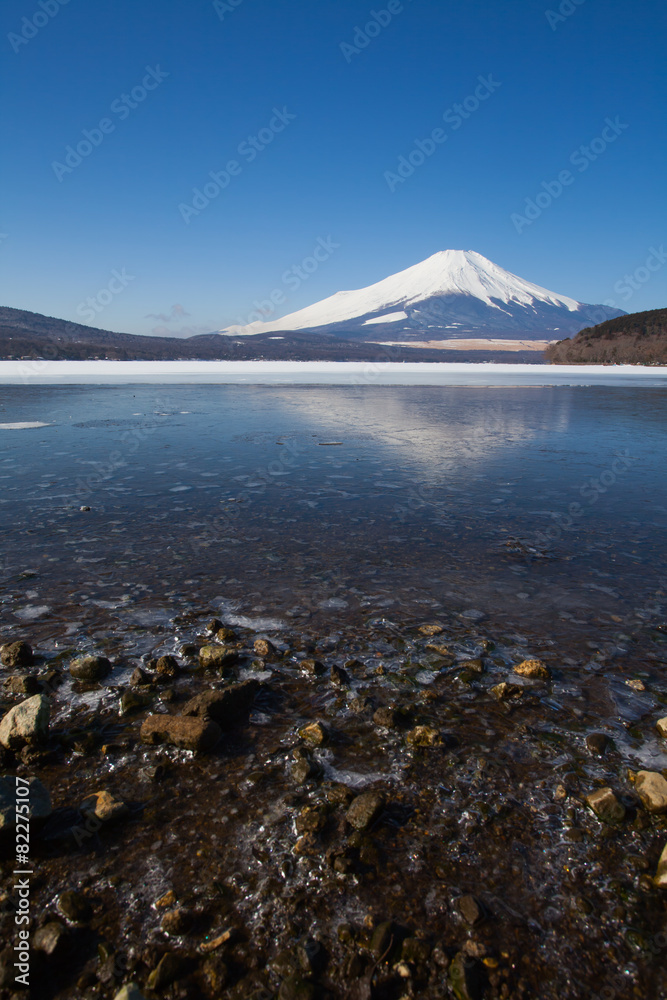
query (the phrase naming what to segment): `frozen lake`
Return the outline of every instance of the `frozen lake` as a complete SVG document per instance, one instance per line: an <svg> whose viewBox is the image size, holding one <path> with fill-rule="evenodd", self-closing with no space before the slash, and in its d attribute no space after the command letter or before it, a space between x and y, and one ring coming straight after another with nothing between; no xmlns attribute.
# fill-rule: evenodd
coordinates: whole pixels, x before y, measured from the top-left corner
<svg viewBox="0 0 667 1000"><path fill-rule="evenodd" d="M203 361L50 361L49 360L0 361L0 385L87 385L180 384L354 385L455 386L578 386L601 385L667 386L667 367L618 366L563 366L479 363L315 362L241 361L207 362Z"/></svg>

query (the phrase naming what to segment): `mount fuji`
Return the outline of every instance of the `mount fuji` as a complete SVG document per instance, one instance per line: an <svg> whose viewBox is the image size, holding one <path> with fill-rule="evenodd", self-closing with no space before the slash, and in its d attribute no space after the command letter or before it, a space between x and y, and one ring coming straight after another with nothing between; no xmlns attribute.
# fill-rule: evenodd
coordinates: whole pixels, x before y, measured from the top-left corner
<svg viewBox="0 0 667 1000"><path fill-rule="evenodd" d="M519 337L524 340L559 339L577 333L583 328L626 314L620 310L601 305L588 305L533 284L507 271L475 251L446 250L437 253L422 262L365 288L339 292L315 304L276 320L228 327L219 333L236 336L292 332L325 333L353 339L375 342L399 335L402 342L460 337L493 337L504 339Z"/></svg>

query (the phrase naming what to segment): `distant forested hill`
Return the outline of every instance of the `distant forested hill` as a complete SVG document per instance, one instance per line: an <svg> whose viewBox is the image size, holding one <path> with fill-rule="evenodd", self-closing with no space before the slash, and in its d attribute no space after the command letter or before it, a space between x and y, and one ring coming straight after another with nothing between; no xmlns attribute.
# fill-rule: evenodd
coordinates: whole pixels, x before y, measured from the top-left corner
<svg viewBox="0 0 667 1000"><path fill-rule="evenodd" d="M545 355L547 361L555 364L604 363L651 364L667 365L667 308L625 315L606 321L596 326L584 329L572 338L560 341L547 348Z"/></svg>

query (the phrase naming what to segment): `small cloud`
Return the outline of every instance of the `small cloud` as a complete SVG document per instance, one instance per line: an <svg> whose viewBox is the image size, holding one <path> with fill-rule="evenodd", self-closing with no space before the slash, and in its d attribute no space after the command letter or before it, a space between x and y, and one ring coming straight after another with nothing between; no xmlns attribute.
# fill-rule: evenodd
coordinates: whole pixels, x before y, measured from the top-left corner
<svg viewBox="0 0 667 1000"><path fill-rule="evenodd" d="M169 313L170 314L149 314L144 318L150 318L159 320L163 323L169 323L176 319L180 319L190 315L181 304L173 304Z"/></svg>

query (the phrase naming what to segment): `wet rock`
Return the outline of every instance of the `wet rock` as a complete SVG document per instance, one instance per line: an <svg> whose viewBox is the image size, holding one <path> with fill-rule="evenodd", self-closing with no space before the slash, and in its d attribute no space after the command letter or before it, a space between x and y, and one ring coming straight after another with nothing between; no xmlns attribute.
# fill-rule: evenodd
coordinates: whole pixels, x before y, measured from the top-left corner
<svg viewBox="0 0 667 1000"><path fill-rule="evenodd" d="M430 624L425 624L419 627L419 631L422 635L430 637L439 635L443 633L445 629L441 625L434 623Z"/></svg>
<svg viewBox="0 0 667 1000"><path fill-rule="evenodd" d="M296 951L297 960L303 972L317 976L323 972L327 964L328 957L325 949L321 942L311 937L307 937L298 944Z"/></svg>
<svg viewBox="0 0 667 1000"><path fill-rule="evenodd" d="M124 692L121 697L121 710L122 714L129 714L135 711L142 710L150 706L155 697L154 691L144 692L137 690L130 690Z"/></svg>
<svg viewBox="0 0 667 1000"><path fill-rule="evenodd" d="M439 657L441 661L438 665L442 667L452 666L456 662L456 658L449 648L449 647L440 643L428 643L425 647L427 651L434 653Z"/></svg>
<svg viewBox="0 0 667 1000"><path fill-rule="evenodd" d="M586 738L586 744L589 751L594 754L601 756L606 752L611 742L610 738L606 734L600 733L591 733Z"/></svg>
<svg viewBox="0 0 667 1000"><path fill-rule="evenodd" d="M237 650L226 646L206 645L199 650L199 657L200 665L205 668L222 671L238 662L239 654Z"/></svg>
<svg viewBox="0 0 667 1000"><path fill-rule="evenodd" d="M153 677L139 666L133 672L130 678L130 685L134 687L149 685Z"/></svg>
<svg viewBox="0 0 667 1000"><path fill-rule="evenodd" d="M460 617L470 621L476 622L480 622L486 618L486 614L476 609L467 609L460 613Z"/></svg>
<svg viewBox="0 0 667 1000"><path fill-rule="evenodd" d="M485 976L482 967L479 962L463 952L459 952L450 963L448 976L450 987L457 1000L482 1000L485 990Z"/></svg>
<svg viewBox="0 0 667 1000"><path fill-rule="evenodd" d="M513 667L513 673L527 678L546 681L550 679L551 675L549 668L539 659L527 659Z"/></svg>
<svg viewBox="0 0 667 1000"><path fill-rule="evenodd" d="M586 802L598 818L603 822L609 825L613 825L620 824L625 819L626 813L625 807L618 799L610 787L604 787L590 794L586 798Z"/></svg>
<svg viewBox="0 0 667 1000"><path fill-rule="evenodd" d="M220 726L216 723L204 718L163 715L151 715L143 723L140 734L141 740L145 743L153 745L166 743L179 748L200 752L211 750L220 740L222 733Z"/></svg>
<svg viewBox="0 0 667 1000"><path fill-rule="evenodd" d="M83 815L87 818L94 818L103 823L110 823L118 821L126 816L129 812L128 805L107 790L102 790L91 794L84 799L79 808Z"/></svg>
<svg viewBox="0 0 667 1000"><path fill-rule="evenodd" d="M443 740L440 732L433 727L424 725L418 726L409 732L406 737L406 740L409 745L415 747L431 747L443 745Z"/></svg>
<svg viewBox="0 0 667 1000"><path fill-rule="evenodd" d="M401 953L401 960L417 968L425 966L429 959L431 954L431 945L425 940L415 937L408 937L403 942Z"/></svg>
<svg viewBox="0 0 667 1000"><path fill-rule="evenodd" d="M190 910L184 907L180 907L167 911L164 915L160 925L163 932L171 936L179 936L188 933L193 927L195 920L195 914Z"/></svg>
<svg viewBox="0 0 667 1000"><path fill-rule="evenodd" d="M50 712L49 700L45 695L41 694L32 697L15 706L4 716L0 725L0 744L8 749L19 749L27 744L37 743L45 740L48 733Z"/></svg>
<svg viewBox="0 0 667 1000"><path fill-rule="evenodd" d="M346 815L347 822L355 829L359 831L365 830L372 825L384 808L384 796L379 792L367 791L356 797L348 809Z"/></svg>
<svg viewBox="0 0 667 1000"><path fill-rule="evenodd" d="M337 686L346 687L350 685L350 679L349 675L345 669L336 665L332 665L330 672L330 678L332 683Z"/></svg>
<svg viewBox="0 0 667 1000"><path fill-rule="evenodd" d="M5 776L0 778L0 833L12 830L16 824L16 812L15 808L17 799L16 791L17 783L14 777ZM32 820L39 821L45 821L50 817L52 810L49 792L38 778L29 778L29 796L27 800L29 804L29 814Z"/></svg>
<svg viewBox="0 0 667 1000"><path fill-rule="evenodd" d="M16 641L0 647L0 661L3 665L11 668L32 666L34 660L32 647L27 642L21 641Z"/></svg>
<svg viewBox="0 0 667 1000"><path fill-rule="evenodd" d="M474 675L480 676L484 673L485 667L482 659L477 658L461 661L458 665L461 669L469 672Z"/></svg>
<svg viewBox="0 0 667 1000"><path fill-rule="evenodd" d="M296 760L292 765L290 773L293 780L298 784L303 784L310 779L318 776L319 770L315 764L307 758L304 757Z"/></svg>
<svg viewBox="0 0 667 1000"><path fill-rule="evenodd" d="M660 772L640 771L636 774L635 787L644 806L649 812L659 814L667 812L667 782Z"/></svg>
<svg viewBox="0 0 667 1000"><path fill-rule="evenodd" d="M35 932L32 942L32 947L50 957L57 959L61 958L68 950L69 946L69 935L66 928L61 924L52 920L44 925Z"/></svg>
<svg viewBox="0 0 667 1000"><path fill-rule="evenodd" d="M253 649L257 655L265 659L273 657L277 651L275 647L268 639L256 639L253 644Z"/></svg>
<svg viewBox="0 0 667 1000"><path fill-rule="evenodd" d="M468 894L460 897L456 900L456 906L464 921L472 927L483 921L486 915L485 909L481 903L472 895Z"/></svg>
<svg viewBox="0 0 667 1000"><path fill-rule="evenodd" d="M299 664L300 668L308 674L312 676L320 676L324 673L326 668L320 661L313 659L304 659Z"/></svg>
<svg viewBox="0 0 667 1000"><path fill-rule="evenodd" d="M39 693L41 689L41 685L38 679L35 675L12 675L4 682L4 686L8 694L18 696L28 697Z"/></svg>
<svg viewBox="0 0 667 1000"><path fill-rule="evenodd" d="M214 634L217 634L219 630L223 629L223 624L218 618L213 618L207 623L206 630Z"/></svg>
<svg viewBox="0 0 667 1000"><path fill-rule="evenodd" d="M369 948L374 957L379 961L381 960L388 961L396 950L404 935L396 924L392 921L388 921L378 924L374 929L369 944Z"/></svg>
<svg viewBox="0 0 667 1000"><path fill-rule="evenodd" d="M374 724L380 726L391 729L399 727L400 721L400 714L394 707L386 706L377 709L373 715L373 720Z"/></svg>
<svg viewBox="0 0 667 1000"><path fill-rule="evenodd" d="M213 996L220 996L223 990L228 986L230 979L230 973L228 965L220 958L216 956L211 956L202 964L202 974L209 986ZM258 993L256 997L261 998L262 994Z"/></svg>
<svg viewBox="0 0 667 1000"><path fill-rule="evenodd" d="M663 889L667 889L667 844L662 852L661 856L658 863L657 873L655 879L656 886Z"/></svg>
<svg viewBox="0 0 667 1000"><path fill-rule="evenodd" d="M188 963L182 956L172 953L168 953L163 956L158 964L149 976L146 985L148 990L152 990L159 992L164 990L178 979L186 973Z"/></svg>
<svg viewBox="0 0 667 1000"><path fill-rule="evenodd" d="M221 626L216 632L216 636L219 641L224 643L237 641L238 637L235 631L229 627Z"/></svg>
<svg viewBox="0 0 667 1000"><path fill-rule="evenodd" d="M93 909L89 901L82 894L72 890L66 890L60 894L58 901L58 907L60 911L66 919L73 923L80 924L87 924L92 920L93 914Z"/></svg>
<svg viewBox="0 0 667 1000"><path fill-rule="evenodd" d="M241 683L233 684L223 688L210 690L192 698L183 707L183 716L195 716L213 720L223 728L229 728L246 720L260 686L257 680L251 679Z"/></svg>
<svg viewBox="0 0 667 1000"><path fill-rule="evenodd" d="M657 732L662 736L667 738L667 717L658 720L656 724Z"/></svg>
<svg viewBox="0 0 667 1000"><path fill-rule="evenodd" d="M314 984L298 976L290 976L282 982L278 993L279 1000L316 1000L317 994Z"/></svg>
<svg viewBox="0 0 667 1000"><path fill-rule="evenodd" d="M139 989L137 985L133 983L130 983L123 986L120 991L116 995L114 1000L145 1000L144 996Z"/></svg>
<svg viewBox="0 0 667 1000"><path fill-rule="evenodd" d="M180 672L179 664L175 657L168 655L163 655L156 661L155 672L158 683L167 683L176 679Z"/></svg>
<svg viewBox="0 0 667 1000"><path fill-rule="evenodd" d="M507 700L513 697L517 697L523 695L523 690L520 686L507 682L502 682L490 688L490 692L497 700L502 701Z"/></svg>
<svg viewBox="0 0 667 1000"><path fill-rule="evenodd" d="M630 678L625 681L627 686L636 691L641 692L646 691L646 685L641 679L637 678Z"/></svg>
<svg viewBox="0 0 667 1000"><path fill-rule="evenodd" d="M95 681L105 678L112 670L112 665L107 657L95 655L86 655L72 660L69 666L70 675L76 679L86 681Z"/></svg>
<svg viewBox="0 0 667 1000"><path fill-rule="evenodd" d="M203 954L207 954L217 950L230 942L234 936L234 930L230 928L219 934L214 937L208 937L200 944L199 949Z"/></svg>
<svg viewBox="0 0 667 1000"><path fill-rule="evenodd" d="M327 741L327 732L324 726L320 722L316 722L307 725L298 730L298 734L304 741L314 746L323 746Z"/></svg>

